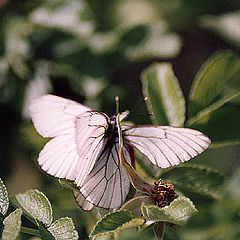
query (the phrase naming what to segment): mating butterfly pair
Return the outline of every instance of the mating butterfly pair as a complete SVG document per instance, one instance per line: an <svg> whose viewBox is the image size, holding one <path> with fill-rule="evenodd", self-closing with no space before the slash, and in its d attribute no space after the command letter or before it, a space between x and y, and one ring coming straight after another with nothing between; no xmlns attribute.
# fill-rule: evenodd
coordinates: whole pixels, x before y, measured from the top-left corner
<svg viewBox="0 0 240 240"><path fill-rule="evenodd" d="M38 133L44 137L48 137L53 138L45 146L39 155L38 161L43 170L49 174L59 178L67 179L75 182L80 191L74 190L74 194L80 206L87 210L91 209L93 205L109 209L117 209L123 204L129 191L130 184L129 180L120 163L119 154L119 149L118 132L116 122L116 115L110 118L105 114L73 101L52 95L45 95L32 101L29 108L33 123ZM143 125L139 126L124 127L122 131L123 139L123 153L126 160L129 164L132 164L132 147L137 148L141 152L154 164L161 168L166 168L180 164L202 153L210 145L210 139L199 131L186 128L181 128L166 126L159 126ZM129 112L125 112L120 115L120 121L123 121L127 116Z"/></svg>

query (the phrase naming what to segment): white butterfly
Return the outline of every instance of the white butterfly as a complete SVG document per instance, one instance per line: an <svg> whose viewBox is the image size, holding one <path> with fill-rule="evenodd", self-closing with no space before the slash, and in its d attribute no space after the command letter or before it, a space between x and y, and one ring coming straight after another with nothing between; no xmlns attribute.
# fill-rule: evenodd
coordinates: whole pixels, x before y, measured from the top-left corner
<svg viewBox="0 0 240 240"><path fill-rule="evenodd" d="M53 138L45 146L39 155L38 161L43 170L52 175L59 178L63 178L74 181L80 191L73 191L77 201L85 210L90 210L93 205L109 209L117 209L123 204L129 191L130 184L129 180L120 163L118 152L119 143L116 122L116 115L110 118L105 114L92 109L76 102L52 95L45 95L32 101L29 108L33 123L38 133L44 137L49 137ZM167 126L152 126L145 125L141 126L125 127L122 133L124 141L123 148L123 152L127 162L132 165L132 147L136 148L145 155L154 164L161 168L166 168L180 164L198 155L206 149L210 143L210 139L199 131L185 128L179 128ZM127 117L128 112L121 113L121 122Z"/></svg>

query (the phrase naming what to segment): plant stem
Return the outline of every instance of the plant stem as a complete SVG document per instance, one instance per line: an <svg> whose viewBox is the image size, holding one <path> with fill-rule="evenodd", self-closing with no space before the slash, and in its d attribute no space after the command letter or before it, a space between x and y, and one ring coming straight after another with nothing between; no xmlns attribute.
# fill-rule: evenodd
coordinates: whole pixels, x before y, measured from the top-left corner
<svg viewBox="0 0 240 240"><path fill-rule="evenodd" d="M156 239L161 240L163 240L164 236L165 226L165 222L156 222L153 228L155 235Z"/></svg>
<svg viewBox="0 0 240 240"><path fill-rule="evenodd" d="M35 229L22 226L21 227L20 231L23 233L29 234L35 236L40 237L41 236L39 232L39 230Z"/></svg>

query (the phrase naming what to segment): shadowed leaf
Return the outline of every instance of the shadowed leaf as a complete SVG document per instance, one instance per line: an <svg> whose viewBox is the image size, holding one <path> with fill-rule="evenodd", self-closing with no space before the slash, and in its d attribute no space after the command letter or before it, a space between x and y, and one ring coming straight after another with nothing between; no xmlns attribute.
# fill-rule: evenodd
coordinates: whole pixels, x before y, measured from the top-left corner
<svg viewBox="0 0 240 240"><path fill-rule="evenodd" d="M215 198L219 198L221 196L220 193L221 188L223 185L225 180L223 175L216 171L209 168L197 166L180 166L178 167L172 168L163 172L160 177L163 179L168 181L172 183L177 187L180 187L184 189L189 189L195 192Z"/></svg>

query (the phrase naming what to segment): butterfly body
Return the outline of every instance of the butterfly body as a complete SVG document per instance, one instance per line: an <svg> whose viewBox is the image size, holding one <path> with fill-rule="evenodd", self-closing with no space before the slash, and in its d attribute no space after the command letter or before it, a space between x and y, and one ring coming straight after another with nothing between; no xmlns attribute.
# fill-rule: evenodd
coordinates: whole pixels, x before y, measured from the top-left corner
<svg viewBox="0 0 240 240"><path fill-rule="evenodd" d="M129 190L130 184L129 180L120 163L119 154L119 147L118 130L116 122L116 115L109 117L104 113L96 111L79 103L66 99L52 95L45 95L37 99L33 100L29 108L31 117L35 127L39 134L43 136L52 138L45 146L39 155L38 161L43 170L52 175L59 178L64 178L75 182L80 191L74 193L79 204L86 210L90 210L93 205L100 207L111 209L116 209L120 207L125 200ZM138 149L141 152L154 164L162 168L174 166L186 161L198 155L202 152L210 145L210 139L200 132L192 129L171 127L167 126L157 126L143 125L141 126L125 126L122 128L123 142L123 153L126 160L130 165L134 166L134 160L133 147ZM120 114L120 123L128 116L129 112L127 111Z"/></svg>

